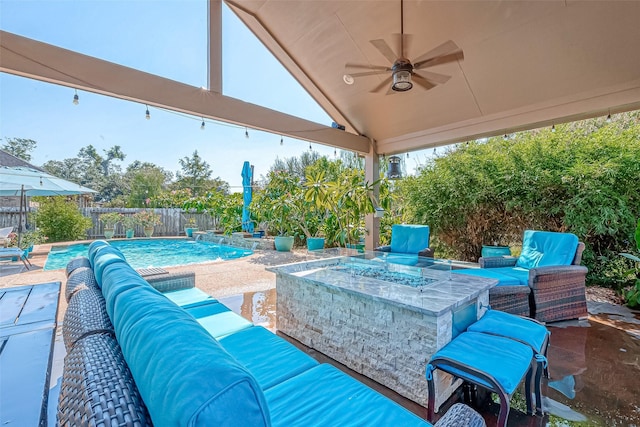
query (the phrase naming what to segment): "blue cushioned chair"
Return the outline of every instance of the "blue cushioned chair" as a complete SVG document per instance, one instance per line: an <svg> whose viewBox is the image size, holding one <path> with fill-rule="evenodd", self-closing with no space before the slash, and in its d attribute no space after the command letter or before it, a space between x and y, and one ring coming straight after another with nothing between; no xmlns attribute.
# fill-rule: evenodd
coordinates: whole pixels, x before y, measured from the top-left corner
<svg viewBox="0 0 640 427"><path fill-rule="evenodd" d="M454 273L499 278L498 286L490 291L490 303L493 308L519 315L527 315L541 321L546 322L587 317L585 286L587 268L580 265L584 244L578 241L576 234L528 230L524 232L521 256L517 258L509 256L495 257L480 257L479 262L481 270L458 270ZM526 314L527 303L529 310ZM531 292L530 302L528 295ZM499 289L505 286L511 287Z"/></svg>
<svg viewBox="0 0 640 427"><path fill-rule="evenodd" d="M429 247L430 235L430 229L428 225L393 224L390 245L377 247L375 251L388 252L400 255L409 255L433 258L435 252Z"/></svg>

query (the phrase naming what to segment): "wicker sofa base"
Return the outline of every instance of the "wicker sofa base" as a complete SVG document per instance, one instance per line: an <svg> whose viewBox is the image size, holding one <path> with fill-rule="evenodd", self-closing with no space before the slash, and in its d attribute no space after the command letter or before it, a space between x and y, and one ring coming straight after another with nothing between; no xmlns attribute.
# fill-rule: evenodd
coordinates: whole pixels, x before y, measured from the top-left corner
<svg viewBox="0 0 640 427"><path fill-rule="evenodd" d="M489 303L492 309L501 311L520 316L530 317L530 295L531 291L528 286L519 286L498 286L490 289L489 296Z"/></svg>

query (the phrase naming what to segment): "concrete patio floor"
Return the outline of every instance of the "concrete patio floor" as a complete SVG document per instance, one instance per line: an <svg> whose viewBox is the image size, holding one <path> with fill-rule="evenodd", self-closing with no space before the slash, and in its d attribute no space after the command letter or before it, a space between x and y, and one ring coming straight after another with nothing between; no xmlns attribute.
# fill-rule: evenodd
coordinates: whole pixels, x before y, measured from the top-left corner
<svg viewBox="0 0 640 427"><path fill-rule="evenodd" d="M530 417L515 409L511 410L508 426L587 426L640 426L640 390L637 385L640 374L640 313L602 301L592 300L588 302L589 316L587 320L552 323L548 325L551 332L549 355L550 381L543 380L544 407L552 416ZM255 323L276 331L276 307L275 274L265 271L266 266L307 260L306 251L286 253L271 251L257 251L254 255L242 259L165 268L170 272L191 271L196 272L196 286L221 300L230 308ZM49 248L47 244L37 248L31 259L34 267L27 273L21 263L0 264L0 288L57 281L65 283L64 270L42 271ZM427 415L424 408L408 400L289 338L295 344L322 362L332 363L421 416ZM55 415L56 394L64 356L64 350L59 332L54 352L49 413L52 420ZM490 425L494 425L499 405L485 400L477 407ZM66 308L66 301L60 299L59 320L61 324ZM511 403L513 408L518 408L522 398Z"/></svg>

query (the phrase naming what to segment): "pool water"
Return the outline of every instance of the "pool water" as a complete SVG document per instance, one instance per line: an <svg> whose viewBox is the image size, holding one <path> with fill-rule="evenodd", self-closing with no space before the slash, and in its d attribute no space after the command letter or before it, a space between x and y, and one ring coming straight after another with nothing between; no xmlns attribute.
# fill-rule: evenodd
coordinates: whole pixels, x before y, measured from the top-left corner
<svg viewBox="0 0 640 427"><path fill-rule="evenodd" d="M119 240L109 241L110 245L119 249L125 256L129 264L134 268L162 267L200 263L204 262L229 260L251 255L253 251L248 249L216 244L211 242L180 239L135 239L131 240ZM68 262L75 257L88 255L89 242L85 244L75 244L67 246L53 246L45 264L44 270L52 270L65 268Z"/></svg>

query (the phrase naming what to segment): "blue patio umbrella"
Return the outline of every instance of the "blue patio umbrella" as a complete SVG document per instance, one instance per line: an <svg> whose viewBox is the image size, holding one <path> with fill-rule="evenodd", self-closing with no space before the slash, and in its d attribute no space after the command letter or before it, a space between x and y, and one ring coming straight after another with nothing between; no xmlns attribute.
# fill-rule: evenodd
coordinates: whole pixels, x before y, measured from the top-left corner
<svg viewBox="0 0 640 427"><path fill-rule="evenodd" d="M252 168L249 162L245 161L243 165L242 173L243 185L243 200L242 223L242 230L253 234L254 226L250 217L249 206L251 202L252 198L252 175L253 173Z"/></svg>

